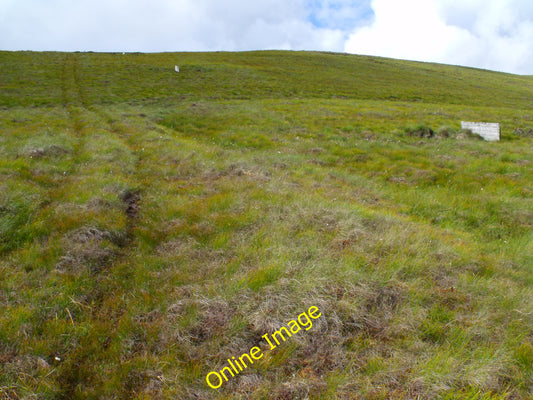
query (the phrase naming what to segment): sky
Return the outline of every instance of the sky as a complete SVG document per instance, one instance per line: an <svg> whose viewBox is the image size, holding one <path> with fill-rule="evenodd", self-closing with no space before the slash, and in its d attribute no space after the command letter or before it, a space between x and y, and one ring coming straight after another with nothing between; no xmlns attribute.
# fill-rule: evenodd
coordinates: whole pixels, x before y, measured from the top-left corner
<svg viewBox="0 0 533 400"><path fill-rule="evenodd" d="M234 51L275 49L292 50L313 50L361 54L468 66L513 73L533 75L533 0L230 0L0 0L0 50L115 51L125 52L200 51Z"/></svg>

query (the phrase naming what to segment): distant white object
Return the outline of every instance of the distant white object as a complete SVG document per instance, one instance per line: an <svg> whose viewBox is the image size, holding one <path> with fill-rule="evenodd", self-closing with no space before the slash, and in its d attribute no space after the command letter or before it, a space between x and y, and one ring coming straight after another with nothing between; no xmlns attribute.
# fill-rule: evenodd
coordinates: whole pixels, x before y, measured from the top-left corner
<svg viewBox="0 0 533 400"><path fill-rule="evenodd" d="M180 72L179 66L177 65L175 65L175 72Z"/></svg>
<svg viewBox="0 0 533 400"><path fill-rule="evenodd" d="M467 122L461 121L461 129L468 129L475 133L479 135L484 139L488 141L499 141L501 138L501 128L500 123L495 123L473 122Z"/></svg>

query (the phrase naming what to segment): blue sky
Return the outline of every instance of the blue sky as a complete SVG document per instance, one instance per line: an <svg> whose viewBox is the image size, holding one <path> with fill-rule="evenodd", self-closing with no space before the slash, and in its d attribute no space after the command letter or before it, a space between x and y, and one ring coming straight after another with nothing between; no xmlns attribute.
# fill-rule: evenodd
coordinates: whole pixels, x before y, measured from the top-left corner
<svg viewBox="0 0 533 400"><path fill-rule="evenodd" d="M509 72L533 75L533 0L400 0L107 0L0 0L0 50L125 51L158 52L165 51L231 51L273 49L333 51L462 65Z"/></svg>
<svg viewBox="0 0 533 400"><path fill-rule="evenodd" d="M373 17L374 13L372 9L370 0L355 1L345 0L332 0L328 1L314 0L309 0L305 3L309 13L308 19L315 27L322 28L339 29L346 32L355 27L364 25L370 21Z"/></svg>

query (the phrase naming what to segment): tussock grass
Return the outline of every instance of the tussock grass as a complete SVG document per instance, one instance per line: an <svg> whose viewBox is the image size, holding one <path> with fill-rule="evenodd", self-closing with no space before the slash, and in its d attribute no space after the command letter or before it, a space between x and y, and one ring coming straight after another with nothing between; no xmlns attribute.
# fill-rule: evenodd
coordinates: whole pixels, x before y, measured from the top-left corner
<svg viewBox="0 0 533 400"><path fill-rule="evenodd" d="M0 224L0 398L249 399L528 399L533 389L533 239L531 124L532 78L457 67L336 54L295 52L123 54L0 52ZM308 331L299 332L215 391L205 384L206 373L223 369L228 358L268 344L260 336L272 333L312 305L323 314ZM460 130L460 120L500 121L503 141L491 144Z"/></svg>

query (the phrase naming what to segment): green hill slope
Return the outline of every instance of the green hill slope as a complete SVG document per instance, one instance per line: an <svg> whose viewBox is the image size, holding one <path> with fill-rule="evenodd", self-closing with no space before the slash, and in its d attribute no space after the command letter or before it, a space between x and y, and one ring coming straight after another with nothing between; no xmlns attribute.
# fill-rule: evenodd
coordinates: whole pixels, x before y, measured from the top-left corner
<svg viewBox="0 0 533 400"><path fill-rule="evenodd" d="M532 107L533 77L515 75L435 64L413 62L372 57L320 53L263 51L236 53L99 54L87 53L70 55L70 61L75 63L81 82L93 90L87 90L87 100L99 104L164 100L232 99L297 98L339 98L373 100L392 100L477 106L509 107L524 109ZM65 71L65 55L61 53L15 53L1 52L3 78L2 105L56 104L61 102L61 78ZM180 74L173 74L175 65L181 66Z"/></svg>
<svg viewBox="0 0 533 400"><path fill-rule="evenodd" d="M533 391L533 78L460 67L337 54L268 51L240 53L119 54L0 52L0 390L0 398L241 399L528 399ZM461 120L502 122L502 141L491 144L459 130Z"/></svg>

